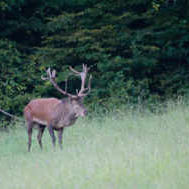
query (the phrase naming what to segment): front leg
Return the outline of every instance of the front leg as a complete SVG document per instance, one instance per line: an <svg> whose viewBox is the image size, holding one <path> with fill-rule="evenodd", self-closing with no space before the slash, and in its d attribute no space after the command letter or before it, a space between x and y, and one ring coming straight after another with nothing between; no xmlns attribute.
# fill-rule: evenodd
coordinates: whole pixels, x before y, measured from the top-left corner
<svg viewBox="0 0 189 189"><path fill-rule="evenodd" d="M55 146L55 140L56 140L53 128L52 124L51 123L48 127L49 133L52 139L52 142L54 148Z"/></svg>
<svg viewBox="0 0 189 189"><path fill-rule="evenodd" d="M60 149L62 150L62 137L64 128L60 128L58 131L58 137Z"/></svg>

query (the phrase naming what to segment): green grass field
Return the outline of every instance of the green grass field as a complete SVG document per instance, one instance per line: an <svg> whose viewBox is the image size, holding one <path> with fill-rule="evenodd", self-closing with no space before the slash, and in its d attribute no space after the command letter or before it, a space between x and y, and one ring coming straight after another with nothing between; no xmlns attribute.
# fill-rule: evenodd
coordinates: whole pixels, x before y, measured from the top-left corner
<svg viewBox="0 0 189 189"><path fill-rule="evenodd" d="M140 113L137 111L128 111L124 113L120 113L118 116L114 114L107 116L101 118L97 117L91 120L80 120L72 127L64 129L63 143L64 149L61 151L56 145L56 150L53 151L50 137L46 129L43 140L44 150L40 151L36 138L37 131L34 131L31 153L27 153L27 140L26 129L22 127L17 123L16 128L9 131L0 133L0 188L3 189L189 189L189 106L171 104L165 113L157 115L149 113Z"/></svg>

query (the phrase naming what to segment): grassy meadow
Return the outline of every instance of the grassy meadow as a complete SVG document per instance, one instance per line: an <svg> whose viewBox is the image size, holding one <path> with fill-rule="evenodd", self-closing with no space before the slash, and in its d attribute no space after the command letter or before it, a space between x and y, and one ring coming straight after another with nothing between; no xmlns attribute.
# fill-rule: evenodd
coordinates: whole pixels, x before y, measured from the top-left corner
<svg viewBox="0 0 189 189"><path fill-rule="evenodd" d="M37 131L33 132L32 148L30 153L27 152L27 138L26 129L21 123L17 123L9 132L0 131L0 188L5 189L105 189L189 189L189 107L181 103L169 103L164 113L154 114L150 113L144 109L137 110L129 110L122 112L115 113L104 116L96 116L92 119L81 119L72 127L65 129L63 137L63 150L60 151L57 144L55 152L52 149L51 139L46 129L43 138L44 151L40 150L36 139Z"/></svg>

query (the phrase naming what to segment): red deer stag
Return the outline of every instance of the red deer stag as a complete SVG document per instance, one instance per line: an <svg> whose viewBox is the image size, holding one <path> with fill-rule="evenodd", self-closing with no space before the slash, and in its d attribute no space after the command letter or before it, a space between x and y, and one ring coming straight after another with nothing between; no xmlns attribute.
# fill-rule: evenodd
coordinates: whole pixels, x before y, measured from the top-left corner
<svg viewBox="0 0 189 189"><path fill-rule="evenodd" d="M58 91L64 95L67 95L68 97L61 100L54 98L43 98L31 100L24 110L24 116L27 123L28 141L28 151L30 151L31 145L32 130L33 126L37 124L39 129L37 137L40 148L42 149L42 143L41 139L46 126L52 139L53 146L55 146L55 140L54 130L58 130L58 139L61 150L62 148L62 136L64 128L73 125L79 116L83 117L87 114L87 110L85 108L83 104L83 98L90 92L91 88L91 81L92 75L89 79L87 88L85 88L85 84L87 76L89 69L86 65L83 65L83 71L79 72L74 69L70 66L70 70L76 75L81 77L81 88L79 92L75 95L70 94L66 90L62 90L57 84L55 80L56 72L54 69L51 73L50 67L47 71L47 78L41 77L44 80L49 80Z"/></svg>

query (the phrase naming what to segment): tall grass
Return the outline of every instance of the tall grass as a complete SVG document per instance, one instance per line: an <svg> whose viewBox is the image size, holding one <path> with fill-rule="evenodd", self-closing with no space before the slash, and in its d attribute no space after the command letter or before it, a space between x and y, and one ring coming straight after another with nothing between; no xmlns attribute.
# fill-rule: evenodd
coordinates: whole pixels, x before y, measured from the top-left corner
<svg viewBox="0 0 189 189"><path fill-rule="evenodd" d="M22 127L17 123L16 128L9 131L0 133L0 188L5 189L89 189L162 189L189 189L189 108L181 103L169 103L164 114L153 114L145 110L145 107L138 109L130 109L124 112L120 111L116 111L116 113L94 118L89 120L80 120L72 127L66 129L63 138L64 149L61 152L58 147L53 152L50 136L46 130L43 138L44 150L40 151L36 138L36 132L34 131L32 147L32 153L27 153L27 140L26 129Z"/></svg>

